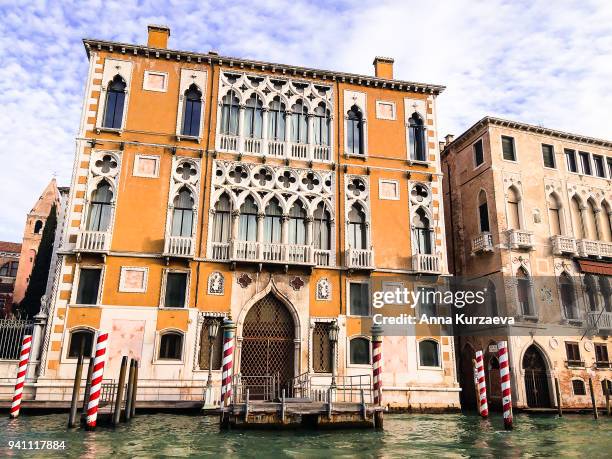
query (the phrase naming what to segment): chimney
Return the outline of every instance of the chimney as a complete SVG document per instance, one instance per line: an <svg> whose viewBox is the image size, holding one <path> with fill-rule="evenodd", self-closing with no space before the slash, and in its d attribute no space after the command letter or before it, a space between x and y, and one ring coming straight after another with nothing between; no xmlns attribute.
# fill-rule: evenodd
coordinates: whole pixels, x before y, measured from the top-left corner
<svg viewBox="0 0 612 459"><path fill-rule="evenodd" d="M449 145L454 139L454 135L450 134L448 134L444 137L445 139L446 145Z"/></svg>
<svg viewBox="0 0 612 459"><path fill-rule="evenodd" d="M163 25L148 25L148 39L147 46L153 48L167 48L168 43L168 39L170 35L170 27Z"/></svg>
<svg viewBox="0 0 612 459"><path fill-rule="evenodd" d="M375 70L375 76L380 78L389 79L393 79L393 67L394 59L392 58L376 56L373 63Z"/></svg>

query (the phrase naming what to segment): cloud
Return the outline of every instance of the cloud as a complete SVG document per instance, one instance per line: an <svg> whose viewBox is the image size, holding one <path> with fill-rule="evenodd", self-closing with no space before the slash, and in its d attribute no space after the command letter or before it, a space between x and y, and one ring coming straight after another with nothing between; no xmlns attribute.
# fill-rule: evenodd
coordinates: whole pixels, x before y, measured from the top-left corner
<svg viewBox="0 0 612 459"><path fill-rule="evenodd" d="M81 38L87 37L145 44L147 23L163 23L172 27L171 47L197 51L217 50L223 54L314 67L371 74L374 55L394 56L396 78L447 85L438 105L440 133L460 133L485 114L494 115L598 137L612 138L612 3L604 1L473 1L415 2L379 1L375 2L280 0L222 2L173 0L159 3L145 0L39 1L25 2L0 2L0 140L0 194L4 199L0 220L0 239L18 241L22 235L25 216L55 172L61 185L69 185L87 65Z"/></svg>

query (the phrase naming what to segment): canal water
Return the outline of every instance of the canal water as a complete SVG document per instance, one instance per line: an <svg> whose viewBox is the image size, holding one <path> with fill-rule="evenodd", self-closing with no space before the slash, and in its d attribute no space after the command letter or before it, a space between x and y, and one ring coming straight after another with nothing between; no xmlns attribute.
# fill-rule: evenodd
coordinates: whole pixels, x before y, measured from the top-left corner
<svg viewBox="0 0 612 459"><path fill-rule="evenodd" d="M80 429L66 430L67 414L51 414L34 416L22 415L18 420L10 421L3 415L0 419L0 457L124 457L205 456L221 458L237 457L298 458L324 457L345 458L358 457L391 458L412 456L443 457L612 457L612 418L601 417L597 422L587 415L567 415L560 419L551 415L515 415L515 431L503 432L501 416L497 414L489 421L483 421L475 415L451 414L431 415L421 414L385 415L385 431L363 430L319 431L241 431L219 432L217 417L187 416L168 414L141 414L130 422L115 429L101 428L94 432L86 432ZM9 441L25 441L26 447L29 441L65 441L65 450L21 450L9 448Z"/></svg>

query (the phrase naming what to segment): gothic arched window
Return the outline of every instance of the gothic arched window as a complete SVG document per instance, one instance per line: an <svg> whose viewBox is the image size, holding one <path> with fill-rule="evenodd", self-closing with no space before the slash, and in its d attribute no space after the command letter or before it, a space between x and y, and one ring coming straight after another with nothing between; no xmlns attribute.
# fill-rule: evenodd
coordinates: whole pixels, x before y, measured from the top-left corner
<svg viewBox="0 0 612 459"><path fill-rule="evenodd" d="M221 134L230 135L238 135L239 129L239 100L236 94L232 89L222 98L221 125L220 130Z"/></svg>
<svg viewBox="0 0 612 459"><path fill-rule="evenodd" d="M215 211L213 223L213 234L212 238L213 242L229 242L231 235L231 205L230 198L224 193L219 198L219 199L215 205Z"/></svg>
<svg viewBox="0 0 612 459"><path fill-rule="evenodd" d="M257 237L257 212L258 210L255 202L252 196L248 196L245 200L240 209L239 235L238 239L244 241L256 241Z"/></svg>
<svg viewBox="0 0 612 459"><path fill-rule="evenodd" d="M559 283L561 304L563 308L564 312L566 318L571 319L576 318L576 297L573 283L570 277L567 273L563 272L559 278Z"/></svg>
<svg viewBox="0 0 612 459"><path fill-rule="evenodd" d="M549 210L549 223L551 235L561 235L562 233L561 204L559 199L556 194L551 194L549 198L549 204L548 202Z"/></svg>
<svg viewBox="0 0 612 459"><path fill-rule="evenodd" d="M584 278L584 283L585 291L590 311L594 312L599 310L599 302L597 288L597 284L593 275L587 274Z"/></svg>
<svg viewBox="0 0 612 459"><path fill-rule="evenodd" d="M173 211L171 233L172 236L188 237L192 237L194 200L191 193L187 188L183 187L175 198Z"/></svg>
<svg viewBox="0 0 612 459"><path fill-rule="evenodd" d="M269 133L268 135L270 140L279 141L285 141L285 126L286 120L285 105L281 102L278 96L273 99L271 104L268 117Z"/></svg>
<svg viewBox="0 0 612 459"><path fill-rule="evenodd" d="M182 131L182 135L197 137L200 133L201 108L202 106L202 93L196 85L192 84L186 91L184 95L185 96L183 120Z"/></svg>
<svg viewBox="0 0 612 459"><path fill-rule="evenodd" d="M366 215L360 204L354 203L348 215L349 223L349 246L354 249L359 250L367 249L366 219Z"/></svg>
<svg viewBox="0 0 612 459"><path fill-rule="evenodd" d="M37 220L35 223L33 232L36 234L39 234L43 226L43 224L41 220Z"/></svg>
<svg viewBox="0 0 612 459"><path fill-rule="evenodd" d="M590 198L587 203L585 237L591 240L599 240L600 238L597 223L597 215L599 211L593 201Z"/></svg>
<svg viewBox="0 0 612 459"><path fill-rule="evenodd" d="M409 145L410 159L418 161L427 161L426 136L426 130L423 119L419 114L415 112L411 116L408 121L409 127Z"/></svg>
<svg viewBox="0 0 612 459"><path fill-rule="evenodd" d="M517 190L513 185L507 190L508 224L508 229L521 229L520 204L520 199L519 194Z"/></svg>
<svg viewBox="0 0 612 459"><path fill-rule="evenodd" d="M323 203L319 203L314 212L314 230L313 239L315 248L323 250L331 250L331 220L330 213L326 210Z"/></svg>
<svg viewBox="0 0 612 459"><path fill-rule="evenodd" d="M314 113L314 143L318 145L329 145L330 139L330 120L329 109L328 111L322 102L315 108Z"/></svg>
<svg viewBox="0 0 612 459"><path fill-rule="evenodd" d="M305 235L306 223L305 225L306 212L301 202L297 200L290 209L289 216L289 243L292 244L304 245L306 242Z"/></svg>
<svg viewBox="0 0 612 459"><path fill-rule="evenodd" d="M122 125L123 114L125 101L126 87L126 83L120 75L116 75L108 85L103 123L104 128L120 129Z"/></svg>
<svg viewBox="0 0 612 459"><path fill-rule="evenodd" d="M103 180L92 194L92 196L87 223L87 230L92 231L98 231L102 232L107 231L110 223L112 205L111 204L113 194L109 183Z"/></svg>
<svg viewBox="0 0 612 459"><path fill-rule="evenodd" d="M281 243L282 210L276 198L272 198L266 207L264 221L264 242L275 243Z"/></svg>
<svg viewBox="0 0 612 459"><path fill-rule="evenodd" d="M364 154L363 124L363 115L360 109L354 105L348 112L347 124L346 129L348 154Z"/></svg>
<svg viewBox="0 0 612 459"><path fill-rule="evenodd" d="M291 141L295 143L308 143L308 134L307 109L304 105L302 101L298 101L292 108L291 127Z"/></svg>
<svg viewBox="0 0 612 459"><path fill-rule="evenodd" d="M575 239L584 239L585 235L584 223L582 217L582 210L581 212L582 204L577 196L573 196L571 200L571 212L574 234Z"/></svg>
<svg viewBox="0 0 612 459"><path fill-rule="evenodd" d="M522 268L522 267L518 269L516 276L517 280L517 294L519 305L522 315L527 316L534 316L535 312L533 308L532 299L532 294L531 280L527 272Z"/></svg>
<svg viewBox="0 0 612 459"><path fill-rule="evenodd" d="M245 117L245 127L244 136L251 138L262 138L263 112L263 104L258 95L254 93L246 102Z"/></svg>
<svg viewBox="0 0 612 459"><path fill-rule="evenodd" d="M478 210L479 218L480 232L489 232L490 230L488 210L487 196L485 191L481 190L478 196Z"/></svg>
<svg viewBox="0 0 612 459"><path fill-rule="evenodd" d="M432 254L432 241L433 231L430 224L430 221L425 212L421 207L415 213L413 220L413 228L414 240L418 254Z"/></svg>

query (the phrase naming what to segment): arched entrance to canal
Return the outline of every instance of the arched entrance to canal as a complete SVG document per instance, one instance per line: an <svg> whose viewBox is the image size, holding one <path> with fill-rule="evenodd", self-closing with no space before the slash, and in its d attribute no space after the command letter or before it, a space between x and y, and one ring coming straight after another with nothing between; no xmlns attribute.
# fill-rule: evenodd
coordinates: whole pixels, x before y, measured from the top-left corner
<svg viewBox="0 0 612 459"><path fill-rule="evenodd" d="M248 387L251 398L256 399L268 398L270 394L270 383L272 378L278 375L275 385L283 389L295 375L295 323L291 313L286 305L272 293L268 293L250 308L244 320L242 332L242 341L240 363L240 373L243 378L243 384Z"/></svg>
<svg viewBox="0 0 612 459"><path fill-rule="evenodd" d="M524 373L525 392L528 407L551 407L550 395L546 361L541 351L536 345L532 344L526 349L522 362L522 366Z"/></svg>

